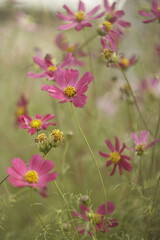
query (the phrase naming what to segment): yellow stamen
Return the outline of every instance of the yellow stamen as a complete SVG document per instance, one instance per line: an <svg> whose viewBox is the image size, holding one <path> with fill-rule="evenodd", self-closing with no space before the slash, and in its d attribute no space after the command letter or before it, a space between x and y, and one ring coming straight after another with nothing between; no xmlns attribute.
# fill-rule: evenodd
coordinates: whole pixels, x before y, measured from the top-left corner
<svg viewBox="0 0 160 240"><path fill-rule="evenodd" d="M104 49L104 50L101 54L104 58L104 59L108 60L109 59L113 56L114 52L113 51L108 49Z"/></svg>
<svg viewBox="0 0 160 240"><path fill-rule="evenodd" d="M76 89L74 87L70 86L69 86L64 89L64 93L67 97L71 98L69 97L74 97L76 94Z"/></svg>
<svg viewBox="0 0 160 240"><path fill-rule="evenodd" d="M144 144L140 144L135 147L136 153L138 156L142 156L145 148L145 145Z"/></svg>
<svg viewBox="0 0 160 240"><path fill-rule="evenodd" d="M88 217L93 224L100 224L102 221L102 215L98 213L88 213L87 217Z"/></svg>
<svg viewBox="0 0 160 240"><path fill-rule="evenodd" d="M74 13L75 16L77 21L80 22L86 18L84 17L86 17L84 12L82 11L81 11Z"/></svg>
<svg viewBox="0 0 160 240"><path fill-rule="evenodd" d="M114 164L119 162L121 158L120 154L119 153L115 151L115 152L110 153L110 157L109 157L112 163L114 163Z"/></svg>
<svg viewBox="0 0 160 240"><path fill-rule="evenodd" d="M159 7L157 9L160 13L160 7Z"/></svg>
<svg viewBox="0 0 160 240"><path fill-rule="evenodd" d="M63 135L65 133L62 132L58 129L54 129L50 135L53 139L54 142L58 143L62 142L64 138Z"/></svg>
<svg viewBox="0 0 160 240"><path fill-rule="evenodd" d="M16 116L18 117L24 114L25 114L25 108L23 106L19 106L16 111Z"/></svg>
<svg viewBox="0 0 160 240"><path fill-rule="evenodd" d="M106 21L102 23L103 27L104 25L105 27L106 32L109 32L112 28L112 23L108 21Z"/></svg>
<svg viewBox="0 0 160 240"><path fill-rule="evenodd" d="M31 121L30 126L33 128L37 129L41 127L42 125L42 121L39 119L35 119Z"/></svg>
<svg viewBox="0 0 160 240"><path fill-rule="evenodd" d="M29 171L24 175L26 176L24 176L26 181L29 183L36 183L38 180L39 179L38 174L36 171L32 170L33 171Z"/></svg>
<svg viewBox="0 0 160 240"><path fill-rule="evenodd" d="M48 71L52 71L53 72L57 70L57 67L55 66L49 66L48 69Z"/></svg>
<svg viewBox="0 0 160 240"><path fill-rule="evenodd" d="M125 58L121 58L119 62L119 63L124 65L124 67L128 67L130 63L130 61L129 60Z"/></svg>
<svg viewBox="0 0 160 240"><path fill-rule="evenodd" d="M74 46L70 46L67 48L67 52L73 53L75 49L75 47Z"/></svg>
<svg viewBox="0 0 160 240"><path fill-rule="evenodd" d="M45 133L42 133L38 135L36 139L37 144L39 141L41 143L47 141L47 137Z"/></svg>

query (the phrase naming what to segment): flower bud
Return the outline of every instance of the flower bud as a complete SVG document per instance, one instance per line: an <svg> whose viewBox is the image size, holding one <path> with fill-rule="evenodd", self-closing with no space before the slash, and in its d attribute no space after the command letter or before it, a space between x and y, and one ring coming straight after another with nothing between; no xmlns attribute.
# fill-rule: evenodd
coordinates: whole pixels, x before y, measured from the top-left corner
<svg viewBox="0 0 160 240"><path fill-rule="evenodd" d="M55 129L50 133L49 138L49 143L52 147L56 147L59 146L62 142L64 138L63 135L64 133L59 130L59 129Z"/></svg>
<svg viewBox="0 0 160 240"><path fill-rule="evenodd" d="M42 134L39 134L35 140L37 147L39 151L44 153L48 151L49 149L50 148L48 139L45 133L40 133Z"/></svg>
<svg viewBox="0 0 160 240"><path fill-rule="evenodd" d="M87 195L85 195L81 197L80 202L83 204L88 206L90 202L90 197Z"/></svg>

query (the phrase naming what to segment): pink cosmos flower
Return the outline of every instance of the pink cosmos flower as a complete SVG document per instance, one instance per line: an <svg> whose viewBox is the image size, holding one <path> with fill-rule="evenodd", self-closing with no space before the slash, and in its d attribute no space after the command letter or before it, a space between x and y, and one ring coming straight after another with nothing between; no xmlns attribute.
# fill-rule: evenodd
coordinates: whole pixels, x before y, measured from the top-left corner
<svg viewBox="0 0 160 240"><path fill-rule="evenodd" d="M17 103L17 108L15 113L16 117L16 124L19 124L19 117L24 114L27 114L27 109L28 101L25 96L26 95L22 94L19 99Z"/></svg>
<svg viewBox="0 0 160 240"><path fill-rule="evenodd" d="M149 132L145 130L144 130L142 131L141 131L139 135L135 133L131 133L131 137L135 144L135 148L128 148L128 149L133 151L137 153L136 154L139 156L142 156L145 150L153 146L155 143L160 142L160 140L158 139L153 141L149 144L148 145L149 136Z"/></svg>
<svg viewBox="0 0 160 240"><path fill-rule="evenodd" d="M42 156L38 154L36 154L31 157L29 164L28 163L28 167L21 158L14 158L12 161L13 166L7 168L7 172L9 175L8 181L14 186L19 187L23 187L27 186L35 188L45 188L49 182L55 180L57 177L57 172L54 172L50 173L50 171L55 167L52 161L48 160L44 160Z"/></svg>
<svg viewBox="0 0 160 240"><path fill-rule="evenodd" d="M64 61L58 66L57 66L52 62L52 58L51 55L47 54L44 59L40 58L39 56L35 56L33 59L33 61L44 71L41 73L35 73L29 72L28 75L29 78L41 78L46 77L48 81L49 80L54 80L54 76L56 71L60 68L63 68L69 65L73 60L71 55L67 55Z"/></svg>
<svg viewBox="0 0 160 240"><path fill-rule="evenodd" d="M130 67L136 64L138 60L138 58L134 55L133 55L129 58L127 58L123 55L121 55L118 60L118 63L120 67L124 70L126 70ZM110 66L115 67L117 68L118 67L116 63L116 65L114 64Z"/></svg>
<svg viewBox="0 0 160 240"><path fill-rule="evenodd" d="M131 171L132 169L132 164L127 161L130 160L130 157L125 155L122 155L122 153L126 147L126 146L124 143L121 149L120 147L120 143L118 137L115 137L115 148L113 145L110 141L111 140L107 140L105 141L107 145L111 152L108 154L100 151L99 154L104 157L109 158L109 159L106 163L106 167L107 167L113 164L114 166L112 172L110 174L111 177L115 172L117 165L119 168L119 172L121 176L122 174L122 168L123 168L127 171Z"/></svg>
<svg viewBox="0 0 160 240"><path fill-rule="evenodd" d="M78 232L81 234L83 234L87 232L90 236L92 236L94 231L99 231L103 233L110 231L107 229L114 227L115 227L118 225L118 221L115 219L106 219L107 216L111 214L115 209L115 207L113 203L108 201L104 204L100 205L96 212L91 211L89 207L83 204L80 204L80 213L76 212L78 211L73 211L73 216L77 217L86 221L89 222L89 229L85 227L87 226L85 225L77 226Z"/></svg>
<svg viewBox="0 0 160 240"><path fill-rule="evenodd" d="M70 22L64 25L61 25L59 28L59 30L67 30L73 28L74 28L78 31L82 30L85 27L92 27L92 25L90 21L97 19L103 16L104 14L104 12L102 12L96 16L91 16L94 15L99 10L101 6L99 5L95 6L89 13L86 13L85 4L80 0L79 2L78 11L74 13L70 8L65 5L63 7L66 11L68 15L67 16L59 12L58 12L57 16L61 19L65 21Z"/></svg>
<svg viewBox="0 0 160 240"><path fill-rule="evenodd" d="M64 69L66 70L58 69L60 70L56 72L55 76L55 80L59 87L59 88L54 85L49 86L45 84L42 85L42 90L47 91L49 92L50 96L56 99L61 100L60 103L71 102L73 102L74 106L77 107L82 107L86 103L87 97L84 93L86 92L88 88L88 84L92 81L94 77L88 72L85 73L79 81L78 82L79 73L77 70L69 69Z"/></svg>
<svg viewBox="0 0 160 240"><path fill-rule="evenodd" d="M54 118L55 116L51 114L46 114L48 115L43 116L39 114L37 114L33 120L30 116L26 115L23 115L19 117L19 123L20 125L21 123L20 128L24 129L28 129L28 132L32 135L38 131L42 129L45 130L50 125L55 125L56 123L47 122L50 120Z"/></svg>
<svg viewBox="0 0 160 240"><path fill-rule="evenodd" d="M150 11L148 12L149 11L140 10L139 13L140 15L148 18L148 19L143 21L143 23L148 23L158 20L160 23L160 4L158 7L158 0L153 0L152 3L152 7Z"/></svg>
<svg viewBox="0 0 160 240"><path fill-rule="evenodd" d="M69 66L84 66L85 63L81 61L77 58L82 57L88 56L87 55L84 51L80 50L77 51L77 50L79 46L79 44L74 44L70 45L68 41L67 43L66 37L64 33L59 33L56 38L56 43L59 48L65 53L66 57L69 55L72 60L70 61ZM75 53L76 51L76 55Z"/></svg>

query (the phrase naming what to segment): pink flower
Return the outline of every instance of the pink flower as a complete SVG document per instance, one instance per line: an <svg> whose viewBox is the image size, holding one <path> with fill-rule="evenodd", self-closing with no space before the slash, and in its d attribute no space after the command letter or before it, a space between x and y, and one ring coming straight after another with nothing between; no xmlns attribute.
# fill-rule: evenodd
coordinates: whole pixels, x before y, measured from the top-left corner
<svg viewBox="0 0 160 240"><path fill-rule="evenodd" d="M48 114L43 117L42 115L38 114L37 114L33 120L30 116L27 115L23 115L19 117L20 128L24 129L28 129L28 132L32 135L38 131L42 129L45 130L50 125L55 125L56 123L47 122L50 120L54 118L55 116L51 114Z"/></svg>
<svg viewBox="0 0 160 240"><path fill-rule="evenodd" d="M66 16L63 14L59 12L58 12L57 16L61 19L65 21L70 22L64 25L61 25L59 28L59 30L67 30L73 28L74 28L78 31L82 30L82 28L87 27L91 27L92 25L90 21L93 20L97 19L103 16L104 14L104 12L102 12L96 16L91 16L94 15L99 10L101 6L99 5L95 6L89 13L86 13L85 8L85 4L80 0L79 2L78 11L74 13L70 8L65 5L63 7L66 11L68 15L69 16Z"/></svg>
<svg viewBox="0 0 160 240"><path fill-rule="evenodd" d="M38 154L34 154L31 158L29 163L27 167L26 165L21 158L14 158L12 161L13 166L7 168L7 172L9 175L8 181L14 186L19 187L23 187L27 186L35 188L45 188L49 182L55 180L57 177L57 172L54 172L50 173L50 172L54 167L54 165L52 161L48 160L44 160L42 156Z"/></svg>
<svg viewBox="0 0 160 240"><path fill-rule="evenodd" d="M152 3L152 7L150 11L148 12L149 11L140 10L139 13L140 15L148 18L148 19L143 21L143 23L148 23L158 20L160 23L160 6L158 6L158 0L153 0Z"/></svg>
<svg viewBox="0 0 160 240"><path fill-rule="evenodd" d="M78 232L81 234L83 234L87 232L91 237L93 233L92 231L99 231L103 233L108 232L108 228L116 227L118 225L118 221L115 219L106 219L107 215L110 215L115 209L115 207L113 203L108 201L104 204L100 205L96 212L94 212L87 206L83 204L80 204L80 213L73 211L73 215L88 222L89 222L89 229L85 227L87 226L85 225L77 226ZM94 227L95 229L92 228Z"/></svg>
<svg viewBox="0 0 160 240"><path fill-rule="evenodd" d="M118 63L120 67L124 70L126 70L130 67L136 64L138 60L138 58L134 55L133 55L129 58L127 58L123 55L121 55L118 60ZM118 67L118 66L113 64L112 66L114 67Z"/></svg>
<svg viewBox="0 0 160 240"><path fill-rule="evenodd" d="M155 143L160 142L160 140L159 139L152 141L149 145L148 142L149 136L149 132L145 130L143 130L143 132L142 130L138 136L136 133L131 133L131 137L135 144L135 148L134 149L132 148L127 148L130 150L135 151L138 156L142 156L145 150L153 146Z"/></svg>
<svg viewBox="0 0 160 240"><path fill-rule="evenodd" d="M70 45L68 41L67 43L66 36L65 37L64 33L59 33L56 38L56 43L59 48L65 52L66 58L69 55L71 59L70 63L67 65L72 66L84 66L84 62L83 62L78 59L80 57L84 57L88 55L84 52L85 51L79 50L77 52L77 50L79 46L79 44L74 44ZM76 55L75 53L76 51Z"/></svg>
<svg viewBox="0 0 160 240"><path fill-rule="evenodd" d="M61 88L56 87L55 85L51 85L49 86L45 84L42 85L42 90L47 91L49 92L50 96L56 99L61 100L60 103L71 102L73 102L74 106L77 107L82 107L86 103L87 97L84 93L86 92L88 88L88 84L93 80L93 76L88 72L85 73L79 81L78 82L79 73L77 70L67 69L64 70L60 69L56 72L55 76L55 80L58 85Z"/></svg>
<svg viewBox="0 0 160 240"><path fill-rule="evenodd" d="M19 97L21 98L18 100L16 112L15 111L16 119L16 124L19 124L19 117L24 114L27 114L27 108L28 102L25 96L23 94Z"/></svg>
<svg viewBox="0 0 160 240"><path fill-rule="evenodd" d="M140 90L139 90L141 95L139 96L142 97L143 97L146 92L150 97L159 98L160 94L160 79L158 78L147 78L149 79L142 80L140 84Z"/></svg>
<svg viewBox="0 0 160 240"><path fill-rule="evenodd" d="M60 68L66 67L72 60L72 56L68 55L66 57L64 61L58 66L55 65L52 61L51 55L47 54L44 59L40 58L39 56L35 56L33 59L33 61L44 71L41 73L35 73L29 72L28 75L29 78L41 78L46 77L48 81L49 80L54 80L54 76L57 70Z"/></svg>
<svg viewBox="0 0 160 240"><path fill-rule="evenodd" d="M109 159L106 163L106 167L107 167L113 164L114 166L112 172L110 174L111 177L115 172L117 166L118 164L119 170L120 175L122 175L122 168L123 168L127 171L131 171L132 169L132 165L127 161L130 160L130 157L125 155L122 155L122 153L126 147L126 146L124 143L121 149L120 147L120 143L118 137L115 137L115 148L110 141L111 140L107 140L105 141L107 145L111 152L108 154L100 151L99 154L104 157L109 158Z"/></svg>
<svg viewBox="0 0 160 240"><path fill-rule="evenodd" d="M105 20L108 21L113 24L114 23L115 23L121 27L130 27L131 25L132 24L128 22L123 20L120 20L124 15L125 14L123 10L116 10L116 2L114 2L110 5L108 1L109 0L104 0L104 6L106 10L106 15Z"/></svg>

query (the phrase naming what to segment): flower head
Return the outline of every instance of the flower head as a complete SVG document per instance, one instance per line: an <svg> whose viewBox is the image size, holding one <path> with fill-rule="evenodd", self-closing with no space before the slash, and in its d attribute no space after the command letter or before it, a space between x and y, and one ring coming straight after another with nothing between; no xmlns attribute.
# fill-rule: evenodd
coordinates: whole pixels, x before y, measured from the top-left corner
<svg viewBox="0 0 160 240"><path fill-rule="evenodd" d="M25 96L22 94L20 97L20 98L17 104L17 108L15 113L16 115L16 124L20 123L19 122L19 117L24 114L27 114L27 108L28 102Z"/></svg>
<svg viewBox="0 0 160 240"><path fill-rule="evenodd" d="M73 211L73 214L74 216L86 221L89 223L89 228L87 229L85 225L77 226L78 231L80 234L84 234L86 232L90 235L92 236L93 232L97 231L104 232L102 233L108 232L108 229L112 227L116 227L118 225L118 221L115 219L106 219L107 216L111 214L115 209L115 207L113 203L108 201L104 204L100 205L98 209L94 212L85 204L80 203L80 213L76 212L78 211Z"/></svg>
<svg viewBox="0 0 160 240"><path fill-rule="evenodd" d="M160 23L160 5L158 5L158 0L152 0L152 6L150 10L151 11L148 11L140 10L139 13L141 16L147 17L147 20L144 20L143 23L148 23L158 20Z"/></svg>
<svg viewBox="0 0 160 240"><path fill-rule="evenodd" d="M111 140L107 140L105 141L107 145L111 152L109 154L99 151L100 155L104 157L109 158L109 159L106 163L106 167L111 166L109 165L114 165L112 172L110 173L111 177L115 172L117 166L119 167L119 171L120 175L122 175L122 171L123 167L126 171L131 171L132 169L132 164L127 161L130 160L130 157L122 154L122 153L126 147L125 143L120 149L120 143L118 137L115 137L115 148L113 145L110 141Z"/></svg>
<svg viewBox="0 0 160 240"><path fill-rule="evenodd" d="M12 161L13 166L7 168L7 172L9 175L8 181L14 186L19 187L23 187L27 186L35 188L42 188L46 187L49 182L55 180L57 177L57 172L50 172L54 167L54 165L52 161L48 160L44 160L42 156L38 154L36 154L31 157L29 164L28 163L28 167L21 158L14 158Z"/></svg>
<svg viewBox="0 0 160 240"><path fill-rule="evenodd" d="M123 69L125 70L134 65L137 63L138 59L135 55L134 55L129 58L130 59L123 57L125 56L121 56L118 61L119 66Z"/></svg>
<svg viewBox="0 0 160 240"><path fill-rule="evenodd" d="M56 123L47 122L50 120L54 118L55 116L51 114L48 114L43 117L42 115L38 114L34 116L36 117L32 119L31 117L27 115L23 115L19 117L20 128L24 129L28 129L28 132L32 135L38 131L42 129L48 129L46 128L50 125L55 125Z"/></svg>
<svg viewBox="0 0 160 240"><path fill-rule="evenodd" d="M78 80L79 72L76 70L68 69L64 69L66 70L58 69L60 70L56 72L55 78L56 82L59 87L59 88L54 85L51 85L49 86L45 84L42 85L42 90L47 91L49 92L50 96L56 99L61 100L60 103L71 102L73 102L74 106L77 107L83 107L83 106L86 102L87 97L84 93L86 92L88 88L88 84L93 80L93 76L88 72L85 73L79 81Z"/></svg>
<svg viewBox="0 0 160 240"><path fill-rule="evenodd" d="M145 150L153 146L155 143L160 142L160 140L158 139L153 141L149 144L148 145L149 136L149 132L145 130L141 131L139 135L135 133L131 133L131 137L135 144L134 150L133 148L127 148L130 150L135 151L138 156L142 156L143 155Z"/></svg>
<svg viewBox="0 0 160 240"><path fill-rule="evenodd" d="M82 28L87 27L91 27L92 25L92 23L90 21L97 19L103 16L104 14L104 12L102 12L96 16L92 16L99 10L101 6L99 5L95 6L89 13L86 13L85 4L80 0L79 2L78 11L74 13L67 5L64 5L63 7L66 11L68 15L68 16L65 15L59 12L58 12L57 16L61 19L65 21L70 22L64 25L61 25L59 28L59 30L67 30L73 28L74 28L78 31L82 30Z"/></svg>

